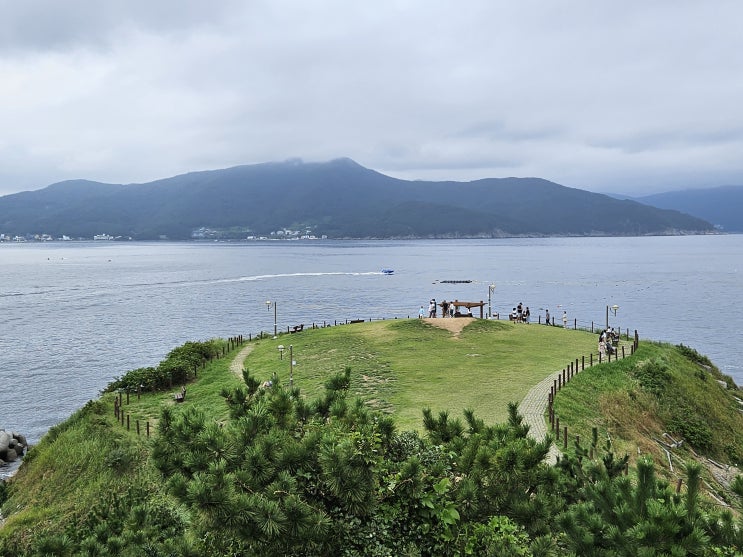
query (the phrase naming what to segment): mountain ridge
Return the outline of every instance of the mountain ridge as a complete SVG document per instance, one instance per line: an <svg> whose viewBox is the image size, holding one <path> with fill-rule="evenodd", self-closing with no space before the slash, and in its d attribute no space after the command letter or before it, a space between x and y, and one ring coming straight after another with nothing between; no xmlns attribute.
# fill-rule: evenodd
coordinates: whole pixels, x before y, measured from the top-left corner
<svg viewBox="0 0 743 557"><path fill-rule="evenodd" d="M187 173L144 183L122 185L76 180L55 183L43 189L0 197L0 234L17 235L40 233L85 237L103 233L137 239L190 239L196 229L209 229L221 237L266 236L278 230L291 229L332 238L416 238L576 235L628 235L706 233L714 231L710 222L673 210L656 208L634 201L614 199L605 195L563 186L540 178L488 178L467 182L445 181L409 181L390 177L362 166L347 157L326 162L306 163L295 159Z"/></svg>
<svg viewBox="0 0 743 557"><path fill-rule="evenodd" d="M729 185L724 185L707 189L687 189L644 196L634 199L644 204L665 209L672 209L695 215L711 223L722 230L730 232L743 232L743 215L740 210L743 205L743 186Z"/></svg>

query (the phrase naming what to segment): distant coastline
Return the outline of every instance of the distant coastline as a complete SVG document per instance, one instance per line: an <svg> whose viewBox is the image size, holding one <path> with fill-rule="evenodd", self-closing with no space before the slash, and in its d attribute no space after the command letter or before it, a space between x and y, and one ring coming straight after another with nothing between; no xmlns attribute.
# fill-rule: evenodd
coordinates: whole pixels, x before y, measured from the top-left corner
<svg viewBox="0 0 743 557"><path fill-rule="evenodd" d="M275 236L207 238L173 239L167 238L137 240L131 237L111 236L104 234L99 237L59 237L55 238L45 235L31 234L23 237L17 236L11 237L0 234L0 244L29 243L85 243L150 242L173 242L186 243L191 242L205 244L219 242L231 243L244 242L271 242L322 241L326 240L339 241L370 241L377 240L381 241L428 240L467 240L548 238L618 238L680 236L706 236L743 234L743 232L730 232L717 230L696 232L680 231L670 231L666 233L630 234L523 234L488 234L462 236L457 234L428 236L411 235L384 237L380 236L360 237L329 237L325 235L318 237L313 235L293 236Z"/></svg>

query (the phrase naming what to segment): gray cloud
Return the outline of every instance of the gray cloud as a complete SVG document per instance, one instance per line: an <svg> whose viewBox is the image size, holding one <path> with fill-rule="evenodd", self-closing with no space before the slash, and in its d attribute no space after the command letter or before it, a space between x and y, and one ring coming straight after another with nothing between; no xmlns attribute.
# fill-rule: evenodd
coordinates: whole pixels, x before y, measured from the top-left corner
<svg viewBox="0 0 743 557"><path fill-rule="evenodd" d="M93 0L83 0L14 2L3 0L0 4L3 16L3 24L0 28L0 50L15 52L24 50L39 51L80 47L103 48L118 40L120 33L127 29L137 29L154 33L187 33L195 28L219 23L238 3L226 0L211 4L197 0L150 2L142 0L108 0L104 2Z"/></svg>
<svg viewBox="0 0 743 557"><path fill-rule="evenodd" d="M468 180L493 176L537 176L585 189L633 193L743 182L743 163L739 159L743 127L743 41L738 30L743 8L738 2L627 2L617 5L575 0L552 5L534 1L517 3L476 0L456 5L442 1L385 1L371 4L329 0L308 3L285 0L219 3L123 0L1 3L4 19L0 34L0 194L79 177L118 183L145 181L188 171L298 157L316 161L348 156L371 168L403 178Z"/></svg>

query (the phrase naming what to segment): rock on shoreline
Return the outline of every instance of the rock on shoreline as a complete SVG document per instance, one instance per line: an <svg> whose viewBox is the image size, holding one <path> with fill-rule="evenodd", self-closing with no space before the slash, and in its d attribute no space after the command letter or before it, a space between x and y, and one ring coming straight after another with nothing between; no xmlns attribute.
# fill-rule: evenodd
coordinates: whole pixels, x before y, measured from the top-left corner
<svg viewBox="0 0 743 557"><path fill-rule="evenodd" d="M4 429L0 429L0 465L10 462L13 462L24 455L27 447L27 442L24 435L14 432L7 433Z"/></svg>

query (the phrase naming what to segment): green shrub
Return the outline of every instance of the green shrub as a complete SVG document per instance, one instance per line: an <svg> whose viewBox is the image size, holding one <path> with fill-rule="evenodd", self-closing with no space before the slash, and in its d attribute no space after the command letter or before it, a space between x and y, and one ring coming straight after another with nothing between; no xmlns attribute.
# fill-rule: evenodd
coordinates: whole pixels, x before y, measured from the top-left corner
<svg viewBox="0 0 743 557"><path fill-rule="evenodd" d="M668 425L672 432L680 436L698 451L707 451L711 448L712 440L712 432L708 424L697 414L691 409L684 405L679 405L673 409L671 418Z"/></svg>
<svg viewBox="0 0 743 557"><path fill-rule="evenodd" d="M682 344L676 346L683 356L692 361L703 366L714 367L712 363L707 356L702 355L698 353L695 349L688 347Z"/></svg>
<svg viewBox="0 0 743 557"><path fill-rule="evenodd" d="M666 364L658 360L652 360L650 361L642 362L631 370L631 374L639 383L644 390L658 397L662 395L667 388L671 379L671 375Z"/></svg>
<svg viewBox="0 0 743 557"><path fill-rule="evenodd" d="M170 351L165 359L159 363L157 367L144 367L129 371L123 376L114 380L105 388L103 392L114 392L120 389L129 392L135 392L141 389L145 391L157 391L171 388L173 384L183 384L196 375L198 369L204 362L216 357L219 353L220 341L214 339L206 342L187 342L183 345Z"/></svg>
<svg viewBox="0 0 743 557"><path fill-rule="evenodd" d="M394 461L402 462L413 456L418 456L424 448L424 443L421 439L416 431L409 430L394 435L391 440L389 447L390 458Z"/></svg>
<svg viewBox="0 0 743 557"><path fill-rule="evenodd" d="M105 466L106 466L118 472L123 472L131 466L135 458L131 451L124 447L117 447L112 449L105 455L104 460Z"/></svg>

